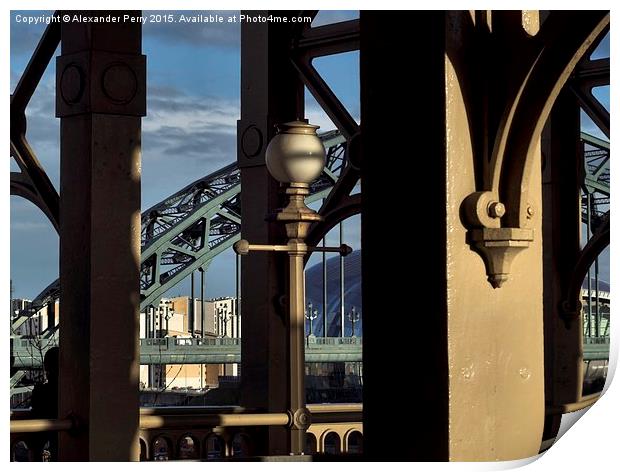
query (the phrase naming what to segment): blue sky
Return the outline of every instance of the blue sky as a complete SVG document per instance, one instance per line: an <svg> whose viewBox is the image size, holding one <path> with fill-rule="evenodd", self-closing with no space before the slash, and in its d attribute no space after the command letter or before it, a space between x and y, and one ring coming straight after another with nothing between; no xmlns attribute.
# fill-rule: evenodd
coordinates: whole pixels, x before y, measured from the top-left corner
<svg viewBox="0 0 620 472"><path fill-rule="evenodd" d="M240 106L240 39L239 24L149 24L143 26L143 52L147 57L147 115L143 120L142 187L142 208L146 209L193 181L235 160L236 156L236 129ZM58 236L37 207L18 197L11 197L11 273L16 297L32 298L58 276ZM53 58L28 108L28 139L57 189L59 184L59 120L54 117L55 62ZM359 93L358 52L317 60L315 65L353 116L359 120ZM27 25L15 22L15 16L26 12L13 11L11 15L11 91L15 86L46 25ZM229 250L212 263L207 274L207 296L225 296L234 294L234 254ZM326 131L335 127L308 92L306 117ZM315 20L314 26L358 17L358 12L322 11ZM359 218L355 217L344 223L347 243L359 248ZM171 289L170 295L189 293L189 281ZM328 244L336 244L338 235L335 231L328 238ZM19 170L12 161L10 170ZM32 15L51 12L27 12ZM225 16L236 12L219 12Z"/></svg>
<svg viewBox="0 0 620 472"><path fill-rule="evenodd" d="M147 208L175 192L182 187L236 159L236 122L239 117L240 69L239 24L149 24L143 27L143 53L147 55L147 115L143 121L142 186L142 209ZM58 276L58 238L54 230L37 208L19 197L11 197L11 273L16 297L32 298ZM57 189L59 179L59 120L54 117L54 97L55 63L53 59L28 108L28 139ZM359 53L353 52L316 59L314 65L355 119L359 121ZM44 25L27 25L15 22L15 15L25 13L14 11L11 16L11 91L16 84L44 29ZM229 250L212 263L207 274L207 297L224 296L234 294L234 254ZM326 130L335 128L329 119L306 91L306 117ZM314 22L314 26L358 17L358 12L320 11ZM355 248L359 247L359 216L345 222L345 241ZM583 129L591 134L604 137L589 119L583 114ZM609 56L609 39L605 38L592 58ZM594 92L605 105L609 106L609 87L601 87ZM189 282L185 281L171 290L169 295L189 293ZM328 244L338 244L338 231L333 231L328 237ZM321 259L316 255L311 258L310 265ZM608 260L601 262L608 274ZM236 12L219 12L226 16ZM10 169L18 170L13 161Z"/></svg>

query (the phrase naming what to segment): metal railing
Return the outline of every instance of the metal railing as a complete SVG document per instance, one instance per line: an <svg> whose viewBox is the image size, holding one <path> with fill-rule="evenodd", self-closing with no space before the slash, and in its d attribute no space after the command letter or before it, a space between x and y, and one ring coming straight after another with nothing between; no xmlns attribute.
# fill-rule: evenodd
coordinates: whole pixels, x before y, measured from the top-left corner
<svg viewBox="0 0 620 472"><path fill-rule="evenodd" d="M307 336L307 344L326 345L334 346L339 345L362 345L362 337L323 337Z"/></svg>
<svg viewBox="0 0 620 472"><path fill-rule="evenodd" d="M144 338L140 339L140 346L161 346L166 348L170 348L176 346L198 347L201 346L240 346L241 342L241 338L185 338L166 337L162 338Z"/></svg>
<svg viewBox="0 0 620 472"><path fill-rule="evenodd" d="M156 364L232 364L241 362L241 338L185 338L166 337L162 338L140 338L140 361L141 365ZM306 337L306 362L362 362L362 337L311 337ZM32 346L32 340L13 338L11 343L12 347L13 367L20 369L41 367L46 350L56 344L52 341L47 341L40 346Z"/></svg>
<svg viewBox="0 0 620 472"><path fill-rule="evenodd" d="M238 406L222 407L171 407L141 408L139 421L141 460L206 460L250 457L253 453L253 437L256 433L256 428L289 425L292 420L289 413L268 413L252 411ZM307 453L360 453L360 439L363 432L362 421L362 404L333 404L329 405L308 405L313 420L307 432L308 445ZM78 427L75 419L27 419L29 412L24 410L12 412L11 421L11 452L19 442L27 445L35 434L74 430Z"/></svg>

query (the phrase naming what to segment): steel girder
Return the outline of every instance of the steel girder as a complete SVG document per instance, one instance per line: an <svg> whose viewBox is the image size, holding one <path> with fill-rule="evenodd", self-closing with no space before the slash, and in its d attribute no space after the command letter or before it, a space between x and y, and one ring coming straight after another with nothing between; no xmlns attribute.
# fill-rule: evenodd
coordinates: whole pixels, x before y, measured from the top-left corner
<svg viewBox="0 0 620 472"><path fill-rule="evenodd" d="M240 338L208 338L202 339L160 338L158 339L140 339L140 356L142 365L153 364L210 364L239 363L241 358ZM305 348L306 362L362 362L362 356L363 338L308 338ZM33 349L26 340L16 340L12 347L12 354L15 360L15 367L19 369L40 368L46 351L57 344L52 342L41 345L39 349ZM584 348L584 360L607 360L609 355L609 338L599 338L601 342L585 343ZM17 386L21 375L15 374L11 382L12 387Z"/></svg>
<svg viewBox="0 0 620 472"><path fill-rule="evenodd" d="M181 338L167 337L154 339L150 338L140 340L140 365L179 364L224 364L241 363L241 338ZM340 338L335 337L325 338L313 338L306 338L305 353L306 362L362 362L363 337ZM15 339L12 345L12 355L14 359L14 368L21 369L27 369L40 368L47 350L57 345L54 341L42 344L35 350L27 339ZM12 382L12 387L16 387L21 376L16 374ZM608 343L594 346L599 350L604 351L609 345Z"/></svg>
<svg viewBox="0 0 620 472"><path fill-rule="evenodd" d="M240 238L241 218L239 194L241 190L239 169L236 164L231 164L218 171L192 183L162 202L150 208L142 214L141 288L142 293L141 310L151 305L156 306L163 294L195 270L207 267L216 256L233 245ZM337 181L344 166L345 140L338 131L332 131L321 136L327 151L327 163L321 176L311 187L311 196L306 200L310 203L326 196Z"/></svg>
<svg viewBox="0 0 620 472"><path fill-rule="evenodd" d="M240 238L239 171L233 163L187 186L165 200L149 209L142 214L141 297L141 309L157 304L162 295L194 270L207 267L213 258L236 242ZM323 134L322 138L328 151L328 160L323 174L313 186L308 202L325 199L319 213L325 217L325 221L314 226L308 239L309 244L316 244L335 223L358 212L360 205L358 195L349 195L359 180L359 148L356 144L359 139L359 126L311 64L312 58L351 51L359 49L359 20L312 28L307 23L296 28L291 51L291 58L305 84L339 129ZM24 110L60 40L59 23L52 23L46 30L12 98L11 151L22 169L22 173L12 173L11 180L12 192L30 200L40 207L58 229L58 195L25 140L25 123ZM31 308L14 322L14 329L51 301L59 297L59 280L51 284L33 300ZM315 17L317 11L303 13Z"/></svg>
<svg viewBox="0 0 620 472"><path fill-rule="evenodd" d="M609 212L610 182L610 155L609 142L582 132L581 136L584 165L584 179L582 187L583 196L582 201L582 221L589 225L591 232L595 233L603 217ZM610 133L610 113L600 101L592 94L595 87L610 86L610 58L591 59L592 54L609 31L608 26L593 44L574 70L569 83L570 90L574 93L581 108L609 140ZM588 212L588 203L590 207Z"/></svg>
<svg viewBox="0 0 620 472"><path fill-rule="evenodd" d="M37 158L26 137L27 123L25 111L60 41L60 33L61 23L52 21L46 28L32 56L11 97L10 112L10 154L19 167L21 172L11 172L10 181L10 189L11 195L18 195L34 203L48 218L57 231L59 227L59 195Z"/></svg>
<svg viewBox="0 0 620 472"><path fill-rule="evenodd" d="M610 195L610 150L609 143L603 140L582 132L581 139L583 146L584 172L582 206L582 221L588 223L589 216L590 231L594 234L609 211ZM590 211L588 214L588 200L590 205Z"/></svg>
<svg viewBox="0 0 620 472"><path fill-rule="evenodd" d="M587 277L590 284L589 268L595 264L602 251L610 244L610 151L609 142L586 133L582 132L580 136L581 142L581 157L583 161L583 180L581 186L581 222L587 226L587 242L580 253L573 271L567 283L567 294L562 306L562 316L566 325L570 326L573 321L578 318L582 305L580 295L583 280ZM592 54L609 31L609 24L601 33L575 68L567 85L574 94L581 108L609 139L610 113L593 94L593 88L610 84L610 58L591 59Z"/></svg>
<svg viewBox="0 0 620 472"><path fill-rule="evenodd" d="M233 245L240 237L241 219L239 194L241 190L239 172L236 163L227 166L190 184L142 213L141 248L141 311L150 306L157 306L163 294L182 280L193 271L201 268L206 269L215 257ZM340 177L345 166L346 141L339 131L329 131L320 136L327 151L326 165L322 174L311 186L311 193L307 200L309 204L327 196ZM60 296L60 283L58 279L47 287L33 300L30 309L24 311L13 324L13 329L19 327L24 321Z"/></svg>
<svg viewBox="0 0 620 472"><path fill-rule="evenodd" d="M360 34L360 23L357 19L348 21L316 27L312 27L309 23L300 24L293 32L291 51L291 60L297 71L300 79L346 139L347 143L346 165L338 181L318 211L325 219L312 225L306 240L309 245L316 245L332 227L340 221L360 211L360 199L351 193L359 181L360 177L361 148L360 144L361 132L360 127L313 65L312 62L314 58L359 50ZM315 17L318 11L304 11L299 14Z"/></svg>

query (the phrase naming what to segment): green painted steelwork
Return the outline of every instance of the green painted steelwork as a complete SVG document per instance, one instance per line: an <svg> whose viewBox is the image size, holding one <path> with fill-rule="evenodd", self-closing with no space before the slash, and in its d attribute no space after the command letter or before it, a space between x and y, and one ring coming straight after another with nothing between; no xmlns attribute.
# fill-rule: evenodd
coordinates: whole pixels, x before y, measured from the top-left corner
<svg viewBox="0 0 620 472"><path fill-rule="evenodd" d="M157 306L163 295L195 270L207 268L212 260L240 239L240 215L239 194L241 189L238 166L233 163L190 184L142 213L141 248L141 311L150 306ZM311 187L311 194L306 200L308 204L326 198L345 167L345 153L346 139L337 131L329 131L320 136L327 151L326 165L323 173ZM60 285L57 279L42 291L32 302L31 309L13 322L13 330L17 329L28 318L59 297Z"/></svg>
<svg viewBox="0 0 620 472"><path fill-rule="evenodd" d="M141 365L158 364L224 364L241 362L240 338L181 338L168 337L164 338L149 338L140 340L140 361ZM306 362L362 362L362 338L358 337L346 338L312 338L307 338L305 349ZM30 339L14 339L12 353L14 360L14 367L19 369L40 368L45 352L57 343L51 342L39 348L32 347Z"/></svg>

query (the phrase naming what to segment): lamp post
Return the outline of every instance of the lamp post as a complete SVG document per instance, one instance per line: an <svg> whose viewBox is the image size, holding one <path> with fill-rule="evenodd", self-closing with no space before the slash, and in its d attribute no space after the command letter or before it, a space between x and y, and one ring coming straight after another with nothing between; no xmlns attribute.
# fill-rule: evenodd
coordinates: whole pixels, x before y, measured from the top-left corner
<svg viewBox="0 0 620 472"><path fill-rule="evenodd" d="M287 315L289 384L287 392L290 438L290 453L295 454L303 454L305 447L305 430L310 426L310 415L305 403L304 319L305 315L303 259L310 251L339 252L346 256L352 249L345 245L336 248L322 247L309 248L304 241L312 224L321 220L321 216L305 205L305 198L309 193L309 184L319 177L325 165L325 150L321 141L316 134L317 126L309 124L305 121L295 121L279 125L278 134L272 139L267 147L265 157L267 167L272 177L284 185L288 201L286 206L270 216L272 221L280 222L285 226L288 240L286 245L267 245L251 244L246 240L240 240L234 245L235 252L243 256L252 251L267 251L286 252L288 256L288 272Z"/></svg>
<svg viewBox="0 0 620 472"><path fill-rule="evenodd" d="M170 334L169 333L169 320L174 316L174 312L173 303L171 300L166 300L164 309L165 329L166 335Z"/></svg>
<svg viewBox="0 0 620 472"><path fill-rule="evenodd" d="M232 315L227 309L227 307L221 306L217 310L217 318L219 322L217 326L223 326L223 334L220 332L219 334L221 338L227 337L227 325L229 320L231 319Z"/></svg>
<svg viewBox="0 0 620 472"><path fill-rule="evenodd" d="M314 336L313 331L313 321L318 318L318 310L313 308L313 304L312 303L308 303L307 307L307 311L305 315L305 318L309 320L309 337L313 337Z"/></svg>
<svg viewBox="0 0 620 472"><path fill-rule="evenodd" d="M359 321L360 317L360 313L356 311L356 309L354 305L351 310L348 314L348 318L352 325L351 337L355 337L355 323Z"/></svg>

